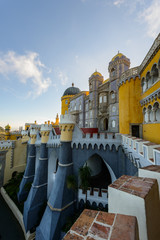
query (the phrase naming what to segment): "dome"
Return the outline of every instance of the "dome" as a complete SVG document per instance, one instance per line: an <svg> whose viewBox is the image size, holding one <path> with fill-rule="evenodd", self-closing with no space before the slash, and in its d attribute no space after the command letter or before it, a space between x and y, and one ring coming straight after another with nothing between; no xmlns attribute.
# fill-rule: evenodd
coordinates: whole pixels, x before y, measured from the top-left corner
<svg viewBox="0 0 160 240"><path fill-rule="evenodd" d="M117 58L125 57L126 59L126 56L121 53L117 52L119 53L117 54L113 57L111 61L113 61Z"/></svg>
<svg viewBox="0 0 160 240"><path fill-rule="evenodd" d="M75 95L79 93L80 91L80 89L75 87L74 88L74 84L72 84L72 87L67 88L64 93L63 96L70 95Z"/></svg>
<svg viewBox="0 0 160 240"><path fill-rule="evenodd" d="M10 130L11 128L9 124L5 126L5 130Z"/></svg>
<svg viewBox="0 0 160 240"><path fill-rule="evenodd" d="M97 75L101 77L102 77L102 74L100 73L96 70L91 76L97 76Z"/></svg>

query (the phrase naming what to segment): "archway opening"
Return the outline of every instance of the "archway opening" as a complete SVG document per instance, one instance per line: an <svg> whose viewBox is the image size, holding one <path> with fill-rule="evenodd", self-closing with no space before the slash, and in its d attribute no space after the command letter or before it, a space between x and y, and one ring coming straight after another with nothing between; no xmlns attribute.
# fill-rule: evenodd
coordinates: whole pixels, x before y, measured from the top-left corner
<svg viewBox="0 0 160 240"><path fill-rule="evenodd" d="M109 184L111 184L112 181L110 173L107 166L106 165L103 160L98 154L94 154L87 160L86 164L91 170L90 187L92 188L96 188L107 189Z"/></svg>
<svg viewBox="0 0 160 240"><path fill-rule="evenodd" d="M104 130L107 131L108 129L108 118L105 118L104 121Z"/></svg>

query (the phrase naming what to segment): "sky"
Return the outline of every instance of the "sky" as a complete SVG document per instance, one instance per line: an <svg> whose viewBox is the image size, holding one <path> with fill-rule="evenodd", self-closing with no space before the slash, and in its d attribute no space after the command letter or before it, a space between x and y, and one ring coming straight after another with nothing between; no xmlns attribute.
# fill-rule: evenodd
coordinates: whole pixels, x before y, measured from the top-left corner
<svg viewBox="0 0 160 240"><path fill-rule="evenodd" d="M96 69L104 76L104 80L108 78L108 65L111 60L119 51L129 58L131 62L131 68L140 65L160 31L160 0L26 0L0 0L0 126L4 127L9 123L12 131L22 126L27 122L33 122L36 120L40 124L48 120L55 121L56 113L61 114L61 98L66 88L70 87L72 83L81 90L88 90L88 79Z"/></svg>

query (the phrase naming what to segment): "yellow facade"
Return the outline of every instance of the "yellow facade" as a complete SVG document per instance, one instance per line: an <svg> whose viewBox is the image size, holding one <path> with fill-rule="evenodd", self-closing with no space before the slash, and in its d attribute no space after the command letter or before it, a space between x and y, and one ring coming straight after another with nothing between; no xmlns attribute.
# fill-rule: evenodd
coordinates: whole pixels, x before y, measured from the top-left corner
<svg viewBox="0 0 160 240"><path fill-rule="evenodd" d="M125 134L131 134L131 131L130 124L141 124L143 118L140 104L141 92L141 83L139 78L137 77L136 76L135 81L132 77L129 82L128 80L120 86L119 91L119 125L120 133Z"/></svg>
<svg viewBox="0 0 160 240"><path fill-rule="evenodd" d="M15 141L15 147L13 148L9 147L11 148L7 149L6 155L6 159L4 173L4 180L3 184L5 184L12 178L12 174L15 172L23 172L25 170L26 164L27 148L27 144L22 144L22 139ZM2 151L4 151L3 148Z"/></svg>
<svg viewBox="0 0 160 240"><path fill-rule="evenodd" d="M152 122L145 122L144 118L143 120L143 138L146 140L160 144L160 123ZM149 63L144 69L141 73L141 79L146 77L147 72L151 72L153 65L156 63L158 67L158 63L160 59L160 50L159 50L152 59ZM160 89L160 80L157 81L143 93L141 95L141 100L145 99L152 95L156 90ZM150 99L149 101L142 105L141 110L142 113L145 110L143 109L148 109L149 105L153 110L155 102L159 103L159 107L160 105L160 98L157 97L156 99L154 98Z"/></svg>
<svg viewBox="0 0 160 240"><path fill-rule="evenodd" d="M66 95L62 97L61 100L61 115L63 115L67 113L68 113L68 108L70 103L70 99L75 95Z"/></svg>
<svg viewBox="0 0 160 240"><path fill-rule="evenodd" d="M136 124L142 125L141 131L142 133L141 137L146 140L159 144L160 144L160 83L160 45L159 41L160 37L160 33L155 40L149 51L139 67L138 67L136 71L137 76L134 81L132 77L130 81L127 80L132 76L134 71L128 70L126 76L125 74L126 79L120 79L119 96L119 119L120 133L124 134L128 134L132 135L130 126Z"/></svg>

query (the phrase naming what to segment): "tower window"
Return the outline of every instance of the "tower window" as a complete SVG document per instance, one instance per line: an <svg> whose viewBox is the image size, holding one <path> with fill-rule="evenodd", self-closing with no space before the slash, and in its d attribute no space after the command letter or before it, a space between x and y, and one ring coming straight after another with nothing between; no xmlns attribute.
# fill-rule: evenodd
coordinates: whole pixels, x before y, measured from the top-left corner
<svg viewBox="0 0 160 240"><path fill-rule="evenodd" d="M68 100L65 100L65 104L68 104Z"/></svg>

